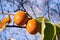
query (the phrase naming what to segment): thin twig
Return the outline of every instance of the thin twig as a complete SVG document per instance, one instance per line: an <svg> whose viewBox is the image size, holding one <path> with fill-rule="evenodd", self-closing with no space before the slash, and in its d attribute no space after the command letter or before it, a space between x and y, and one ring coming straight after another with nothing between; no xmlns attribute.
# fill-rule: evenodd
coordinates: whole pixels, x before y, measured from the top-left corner
<svg viewBox="0 0 60 40"><path fill-rule="evenodd" d="M32 11L33 11L33 12L35 16L36 17L37 17L32 7L33 6L30 6Z"/></svg>
<svg viewBox="0 0 60 40"><path fill-rule="evenodd" d="M27 27L22 27L14 25L6 25L6 27L14 27L21 28L25 28Z"/></svg>
<svg viewBox="0 0 60 40"><path fill-rule="evenodd" d="M30 16L26 10L23 5L23 0L21 0L21 6L29 17L30 17Z"/></svg>
<svg viewBox="0 0 60 40"><path fill-rule="evenodd" d="M49 6L49 0L46 0L47 3L48 15L50 21L50 17Z"/></svg>

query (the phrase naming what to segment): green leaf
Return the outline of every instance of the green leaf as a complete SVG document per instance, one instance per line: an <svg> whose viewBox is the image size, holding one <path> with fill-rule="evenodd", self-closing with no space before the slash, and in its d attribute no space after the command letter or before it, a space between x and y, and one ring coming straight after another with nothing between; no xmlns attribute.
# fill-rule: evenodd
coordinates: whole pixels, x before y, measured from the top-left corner
<svg viewBox="0 0 60 40"><path fill-rule="evenodd" d="M56 27L57 33L56 31L58 39L59 40L60 40L60 21Z"/></svg>
<svg viewBox="0 0 60 40"><path fill-rule="evenodd" d="M46 27L45 25L44 18L42 20L42 26L41 24L42 28L41 32L42 34L42 40L44 40L45 34L44 36L44 31Z"/></svg>
<svg viewBox="0 0 60 40"><path fill-rule="evenodd" d="M39 30L40 28L39 32L40 32L42 36L42 40L56 40L56 25L47 19L42 17L39 17L35 19L40 23Z"/></svg>
<svg viewBox="0 0 60 40"><path fill-rule="evenodd" d="M49 21L47 22L45 22L46 27L44 31L44 40L56 40L56 28L55 24Z"/></svg>
<svg viewBox="0 0 60 40"><path fill-rule="evenodd" d="M44 22L49 21L49 20L43 17L38 17L35 19L39 22L42 22L43 18L45 19Z"/></svg>
<svg viewBox="0 0 60 40"><path fill-rule="evenodd" d="M60 27L56 26L57 34L58 40L60 40Z"/></svg>
<svg viewBox="0 0 60 40"><path fill-rule="evenodd" d="M41 28L42 30L41 26L43 18L43 17L37 17L36 19L39 23L39 32L41 35ZM49 19L44 18L45 20L44 19L45 22L50 20L47 20Z"/></svg>

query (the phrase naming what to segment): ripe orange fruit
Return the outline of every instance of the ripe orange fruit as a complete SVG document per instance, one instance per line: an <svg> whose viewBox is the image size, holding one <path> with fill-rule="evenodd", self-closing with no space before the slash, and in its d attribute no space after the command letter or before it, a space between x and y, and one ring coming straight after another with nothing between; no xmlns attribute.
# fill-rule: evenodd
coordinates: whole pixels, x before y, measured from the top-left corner
<svg viewBox="0 0 60 40"><path fill-rule="evenodd" d="M1 32L4 28L5 30L6 23L10 23L11 21L10 15L8 15L7 19L5 16L3 19L0 23L0 30Z"/></svg>
<svg viewBox="0 0 60 40"><path fill-rule="evenodd" d="M27 24L26 28L29 33L32 34L36 34L38 31L38 22L34 19L30 19Z"/></svg>
<svg viewBox="0 0 60 40"><path fill-rule="evenodd" d="M8 15L7 19L5 16L2 21L8 23L12 22L11 21L10 15Z"/></svg>
<svg viewBox="0 0 60 40"><path fill-rule="evenodd" d="M21 26L27 23L28 17L24 11L17 11L15 15L14 16L14 21L17 25Z"/></svg>
<svg viewBox="0 0 60 40"><path fill-rule="evenodd" d="M0 22L0 31L4 30L6 25L7 24L5 24L2 22Z"/></svg>

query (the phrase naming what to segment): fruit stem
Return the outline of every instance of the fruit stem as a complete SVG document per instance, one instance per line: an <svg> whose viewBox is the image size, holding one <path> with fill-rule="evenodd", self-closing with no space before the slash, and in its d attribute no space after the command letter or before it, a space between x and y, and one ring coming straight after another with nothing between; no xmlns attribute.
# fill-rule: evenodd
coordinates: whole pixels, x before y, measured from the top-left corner
<svg viewBox="0 0 60 40"><path fill-rule="evenodd" d="M30 16L26 11L25 13L30 17Z"/></svg>

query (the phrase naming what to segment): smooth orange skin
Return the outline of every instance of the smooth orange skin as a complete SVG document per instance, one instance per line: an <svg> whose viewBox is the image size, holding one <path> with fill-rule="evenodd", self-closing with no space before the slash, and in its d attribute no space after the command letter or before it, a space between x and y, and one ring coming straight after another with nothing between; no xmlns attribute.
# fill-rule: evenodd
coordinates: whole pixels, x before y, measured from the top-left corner
<svg viewBox="0 0 60 40"><path fill-rule="evenodd" d="M15 15L14 16L14 21L17 25L21 26L25 24L26 24L26 23L28 19L28 17L25 12L21 11L17 11Z"/></svg>
<svg viewBox="0 0 60 40"><path fill-rule="evenodd" d="M5 27L7 22L9 21L8 18L3 18L3 19L0 23L0 31L2 31Z"/></svg>
<svg viewBox="0 0 60 40"><path fill-rule="evenodd" d="M4 28L5 30L6 23L10 23L11 21L10 15L8 15L7 19L5 16L3 19L0 23L0 30L1 32Z"/></svg>
<svg viewBox="0 0 60 40"><path fill-rule="evenodd" d="M36 34L38 31L38 22L34 19L30 19L32 20L29 20L26 27L27 31L31 34Z"/></svg>
<svg viewBox="0 0 60 40"><path fill-rule="evenodd" d="M10 23L11 21L10 15L8 15L7 19L5 16L2 21L7 22L5 23Z"/></svg>
<svg viewBox="0 0 60 40"><path fill-rule="evenodd" d="M0 22L0 31L4 30L6 25L7 24L3 24L6 22Z"/></svg>

